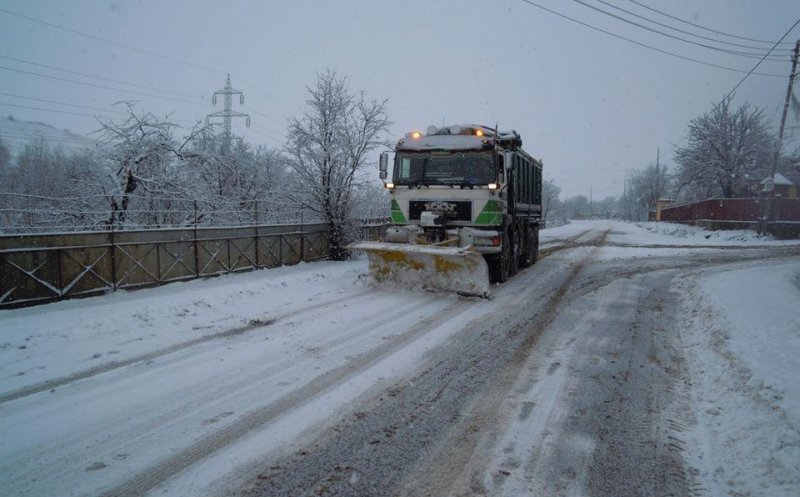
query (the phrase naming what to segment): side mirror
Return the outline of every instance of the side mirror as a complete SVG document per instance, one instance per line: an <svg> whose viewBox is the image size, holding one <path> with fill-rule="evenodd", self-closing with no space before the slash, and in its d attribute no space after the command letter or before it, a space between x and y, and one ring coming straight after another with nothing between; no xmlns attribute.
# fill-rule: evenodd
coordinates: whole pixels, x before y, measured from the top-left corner
<svg viewBox="0 0 800 497"><path fill-rule="evenodd" d="M379 165L380 179L387 179L388 163L388 153L383 151L380 155Z"/></svg>

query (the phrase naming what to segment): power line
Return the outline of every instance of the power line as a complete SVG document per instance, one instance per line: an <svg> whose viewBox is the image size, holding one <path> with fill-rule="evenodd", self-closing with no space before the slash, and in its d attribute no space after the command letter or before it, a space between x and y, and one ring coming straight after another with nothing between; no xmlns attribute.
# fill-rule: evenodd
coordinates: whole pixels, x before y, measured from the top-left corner
<svg viewBox="0 0 800 497"><path fill-rule="evenodd" d="M4 102L0 102L0 106L5 106L19 108L29 109L42 111L59 113L79 116L92 117L92 118L97 117L96 115L76 112L45 108L30 106L8 103Z"/></svg>
<svg viewBox="0 0 800 497"><path fill-rule="evenodd" d="M33 131L27 133L19 131L6 131L0 130L0 137L4 136L9 138L24 139L32 139L41 138L48 142L53 141L78 144L89 144L83 142L83 137L91 143L95 142L92 138L76 135L76 138L72 138L65 136L57 136L51 137L44 134ZM262 137L267 138L276 143L280 143L284 140L280 138L251 128L250 131ZM57 112L49 109L42 109L40 110L51 112ZM0 107L7 105L1 102L0 101Z"/></svg>
<svg viewBox="0 0 800 497"><path fill-rule="evenodd" d="M239 80L246 86L250 87L250 88L268 98L271 99L280 104L290 111L297 111L293 107L274 96L262 90L256 86L249 83L238 76L238 75L234 74L237 78Z"/></svg>
<svg viewBox="0 0 800 497"><path fill-rule="evenodd" d="M42 134L24 133L15 133L0 131L0 138L23 139L33 139L40 138L48 142L52 141L77 145L84 145L88 146L94 143L90 138L86 138L86 141L78 138L71 138L64 136L49 137Z"/></svg>
<svg viewBox="0 0 800 497"><path fill-rule="evenodd" d="M530 0L520 0L523 2L539 9L581 25L588 28L648 49L684 60L707 66L734 72L745 73L746 71L717 64L685 56L669 51L661 49L623 36L592 25L543 6ZM784 77L783 75L753 72L753 74L770 77Z"/></svg>
<svg viewBox="0 0 800 497"><path fill-rule="evenodd" d="M5 66L0 66L0 70L4 70L24 74L31 75L43 78L55 80L96 88L137 95L150 97L196 105L205 105L203 103L148 93L131 90L128 90L74 80L35 72L12 68Z"/></svg>
<svg viewBox="0 0 800 497"><path fill-rule="evenodd" d="M111 113L129 116L129 112L114 109L110 109L64 102L27 96L13 94L2 92L0 92L0 95L25 100L48 103L82 109L95 110L106 113ZM199 120L181 119L168 119L171 121L187 124L196 124Z"/></svg>
<svg viewBox="0 0 800 497"><path fill-rule="evenodd" d="M650 18L622 8L604 0L595 0L598 2L612 8L648 22L685 34L717 43L743 48L749 48L763 51L766 47L752 45L748 45L725 41L715 38L702 35L678 28L665 23L660 22ZM791 50L787 48L788 49L778 49L786 51L786 57L788 57Z"/></svg>
<svg viewBox="0 0 800 497"><path fill-rule="evenodd" d="M151 56L197 68L225 74L225 71L215 68L195 63L160 54L117 42L104 38L69 28L15 12L6 9L0 8L0 13L3 13L53 28L61 30L97 41L103 42Z"/></svg>
<svg viewBox="0 0 800 497"><path fill-rule="evenodd" d="M276 127L277 128L272 128L271 126L267 126L264 124L259 125L257 122L252 125L256 127L261 127L270 131L277 133L284 134L286 130L280 130ZM248 109L249 111L270 121L272 118L260 112L253 109ZM275 124L277 127L277 122Z"/></svg>
<svg viewBox="0 0 800 497"><path fill-rule="evenodd" d="M217 73L226 74L230 72L212 67L199 64L135 47L94 35L69 28L26 15L11 11L7 9L0 8L0 12L46 26L64 31L98 41L134 51L140 53L165 60L182 64L192 67L208 70ZM290 110L294 110L287 104L275 97L253 85L239 78L245 85L249 86L266 97L270 98L284 106Z"/></svg>
<svg viewBox="0 0 800 497"><path fill-rule="evenodd" d="M0 58L35 66L54 70L85 77L134 87L149 90L156 91L168 94L201 100L202 99L193 95L167 90L149 86L126 82L100 76L92 75L80 72L49 65L9 56L0 55Z"/></svg>
<svg viewBox="0 0 800 497"><path fill-rule="evenodd" d="M664 16L677 21L711 32L733 38L742 40L768 44L774 43L773 41L763 40L739 36L714 29L682 19L646 5L635 0L628 0L631 2L641 7Z"/></svg>
<svg viewBox="0 0 800 497"><path fill-rule="evenodd" d="M259 129L264 132L268 133L273 137L277 139L281 136L285 134L285 131L280 131L276 129L264 126L257 123L251 123L251 129Z"/></svg>
<svg viewBox="0 0 800 497"><path fill-rule="evenodd" d="M745 52L712 46L707 44L694 41L667 33L644 25L587 3L582 0L573 0L574 2L608 16L623 22L660 35L689 44L708 49L748 58L759 58L763 54L759 53ZM770 53L768 52L764 57Z"/></svg>
<svg viewBox="0 0 800 497"><path fill-rule="evenodd" d="M750 75L754 73L755 69L761 64L766 57L782 40L786 38L793 29L800 23L800 19L798 19L786 32L773 46L767 54L757 63L753 67L733 88L732 90L727 93L725 98L730 97L733 93Z"/></svg>
<svg viewBox="0 0 800 497"><path fill-rule="evenodd" d="M23 105L4 102L0 102L0 106L19 108L48 112L96 118L99 117L109 117L104 115L82 113L49 108ZM255 130L253 130L254 133L264 137L272 139L279 143L283 140L280 137ZM195 124L200 121L194 121L182 119L169 119L172 121L187 124ZM42 99L36 99L30 98L32 100L36 100L54 103L60 105L71 105L55 101L50 101ZM18 98L28 98L30 97L18 97L14 95L4 93L0 93L0 95L10 96ZM109 109L105 112L119 112L124 114L128 114L123 111L114 111ZM77 107L83 107L85 106L72 105Z"/></svg>
<svg viewBox="0 0 800 497"><path fill-rule="evenodd" d="M127 115L127 112L110 109L104 109L96 107L73 104L51 100L24 96L0 92L0 95L29 100L68 106L78 108L86 108L92 110L99 110L103 112L111 112L119 114ZM103 115L82 113L42 107L29 106L4 102L0 102L0 106L14 107L47 112L73 115L96 118L101 117L109 117ZM253 129L252 131L256 134L279 143L284 140L279 136L284 133L261 126L257 126L269 133L267 133ZM170 121L191 125L198 123L200 121L183 119L170 119ZM37 137L42 135L36 134L28 137Z"/></svg>
<svg viewBox="0 0 800 497"><path fill-rule="evenodd" d="M190 101L129 90L115 88L64 78L12 68L4 66L0 66L0 70L4 70L37 76L43 78L57 80L85 86L111 90L124 93L128 93L157 98L203 106L207 105L201 101L195 102ZM98 108L67 103L34 98L35 97L25 97L4 93L0 93L2 95L28 99L80 108L88 108L94 110L100 110ZM121 111L107 110L103 109L103 112L125 113ZM271 119L263 113L253 111L266 119ZM194 123L197 121L182 120L178 120L185 123Z"/></svg>
<svg viewBox="0 0 800 497"><path fill-rule="evenodd" d="M32 97L0 92L0 95L19 99L28 100L46 103L49 103L77 108L81 108L91 110L95 110L103 112L107 112L121 114L127 114L127 112L111 109L99 108L101 107L88 106L57 101Z"/></svg>

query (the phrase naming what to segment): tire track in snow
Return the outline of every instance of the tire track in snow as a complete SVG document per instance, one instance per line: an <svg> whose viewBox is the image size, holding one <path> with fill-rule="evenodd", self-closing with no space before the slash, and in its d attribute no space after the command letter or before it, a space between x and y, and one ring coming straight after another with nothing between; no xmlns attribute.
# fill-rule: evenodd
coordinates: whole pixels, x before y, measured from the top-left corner
<svg viewBox="0 0 800 497"><path fill-rule="evenodd" d="M126 481L131 475L153 466L173 453L171 447L179 450L253 410L269 405L287 393L347 360L347 355L382 347L388 336L404 333L414 322L403 317L442 312L453 300L431 299L423 303L413 298L387 309L386 303L393 300L392 296L378 292L361 299L360 304L377 310L349 321L334 332L317 334L312 348L302 347L308 340L301 336L295 339L295 327L314 327L330 313L348 313L350 302L300 314L299 318L278 323L263 334L291 339L279 348L292 348L291 353L266 357L259 354L208 381L201 379L184 384L180 379L166 387L161 383L162 394L150 397L142 386L162 378L180 377L181 373L210 360L209 355L227 354L232 348L250 348L252 341L249 337L202 346L169 356L155 363L77 384L55 396L42 396L7 408L36 408L56 402L67 403L63 411L54 407L48 410L65 419L82 419L69 429L53 435L44 443L31 445L6 459L0 458L0 496L17 489L26 489L28 495L51 495L61 482L81 495L96 495L109 487ZM97 461L109 462L105 483L96 480L94 472L83 481L77 476L84 468ZM89 407L102 398L116 408L97 417L91 413L81 414L81 405ZM205 422L229 411L232 416L218 424ZM126 464L118 462L117 454L133 455ZM304 380L286 388L299 375L306 371ZM395 327L382 326L387 320L404 325ZM91 451L86 445L86 440L92 440ZM15 423L23 427L24 417Z"/></svg>
<svg viewBox="0 0 800 497"><path fill-rule="evenodd" d="M579 239L593 231L594 230L588 229L565 239L555 239L542 243L539 252L539 257L544 257L560 251L583 246L594 243L593 239L583 243L578 241Z"/></svg>
<svg viewBox="0 0 800 497"><path fill-rule="evenodd" d="M476 450L485 434L492 431L492 426L497 423L502 407L522 368L544 330L552 323L575 281L584 268L591 263L608 236L610 229L585 244L597 247L585 255L571 268L566 278L550 298L538 318L525 333L525 338L515 349L509 361L495 376L491 388L484 389L480 396L471 402L471 409L452 428L449 437L451 441L429 459L421 476L418 472L407 479L400 495L420 496L439 495L469 495L476 492L476 483L473 478L487 462Z"/></svg>
<svg viewBox="0 0 800 497"><path fill-rule="evenodd" d="M399 378L393 386L364 400L316 439L307 442L290 454L268 457L248 468L247 482L237 489L231 488L224 495L257 497L328 495L362 497L370 495L409 495L402 483L427 478L439 468L432 465L440 459L435 451L452 442L451 426L458 426L466 411L494 387L494 382L517 353L531 346L530 329L536 322L547 317L548 304L565 295L570 284L564 283L572 269L558 260L540 263L499 287L497 293L502 303L470 321L451 339L430 353L430 359L414 376ZM554 296L550 289L563 287L560 296ZM542 295L531 302L531 295ZM425 495L450 495L433 492Z"/></svg>
<svg viewBox="0 0 800 497"><path fill-rule="evenodd" d="M0 394L0 405L15 400L60 387L118 369L159 358L208 342L239 336L256 329L270 326L281 320L313 310L329 306L368 294L372 290L367 290L360 292L348 294L339 298L319 303L272 317L264 319L251 319L249 323L223 331L203 336L150 352L138 355L125 360L113 361L99 365L61 377L55 378Z"/></svg>
<svg viewBox="0 0 800 497"><path fill-rule="evenodd" d="M210 434L153 467L135 476L126 482L102 493L102 497L133 497L143 495L161 483L174 476L190 466L296 408L323 392L362 372L402 347L412 342L423 333L456 315L465 308L475 303L471 301L457 301L450 305L442 312L420 321L400 335L388 341L382 348L363 353L349 362L330 371L263 408L249 413L237 421L216 432Z"/></svg>

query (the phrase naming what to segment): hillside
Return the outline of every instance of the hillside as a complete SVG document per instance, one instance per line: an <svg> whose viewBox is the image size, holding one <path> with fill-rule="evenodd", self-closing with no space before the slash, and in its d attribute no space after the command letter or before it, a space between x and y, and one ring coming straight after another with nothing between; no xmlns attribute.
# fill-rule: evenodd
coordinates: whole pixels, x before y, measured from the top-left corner
<svg viewBox="0 0 800 497"><path fill-rule="evenodd" d="M21 152L26 144L38 138L42 138L53 148L60 148L66 152L75 152L92 147L94 142L91 138L73 133L68 130L62 130L41 122L34 122L15 119L11 116L0 117L0 138L9 148L13 158Z"/></svg>

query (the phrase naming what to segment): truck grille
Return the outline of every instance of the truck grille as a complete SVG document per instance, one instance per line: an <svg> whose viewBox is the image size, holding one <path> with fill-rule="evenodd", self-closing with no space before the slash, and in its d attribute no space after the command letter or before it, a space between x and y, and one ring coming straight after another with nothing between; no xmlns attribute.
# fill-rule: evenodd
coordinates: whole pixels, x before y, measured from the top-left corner
<svg viewBox="0 0 800 497"><path fill-rule="evenodd" d="M413 201L409 201L409 220L419 220L422 212L426 211L426 204L448 204L454 207L452 210L452 214L448 215L449 220L470 222L472 219L472 201L439 201L435 200Z"/></svg>

